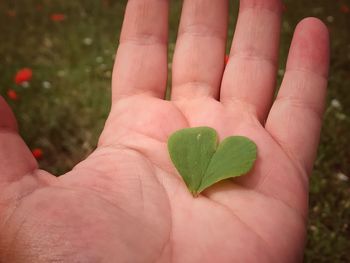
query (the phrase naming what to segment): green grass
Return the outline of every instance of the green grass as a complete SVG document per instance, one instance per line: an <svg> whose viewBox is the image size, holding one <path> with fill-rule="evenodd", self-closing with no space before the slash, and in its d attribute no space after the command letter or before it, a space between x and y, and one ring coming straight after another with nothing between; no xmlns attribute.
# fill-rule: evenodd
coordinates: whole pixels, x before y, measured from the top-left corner
<svg viewBox="0 0 350 263"><path fill-rule="evenodd" d="M114 54L116 49L126 1L97 1L89 0L81 1L38 0L14 1L6 0L0 2L0 33L2 41L0 43L0 92L6 98L6 93L9 88L16 90L20 97L18 101L8 100L18 119L22 136L31 148L42 148L45 154L39 166L56 174L60 174L68 170L91 152L94 148L110 107L110 80ZM304 17L313 16L321 18L330 28L332 40L331 72L327 105L320 147L311 183L310 204L310 216L308 228L308 240L304 262L350 262L350 94L349 90L350 84L350 15L340 11L341 5L346 4L350 6L349 0L330 1L320 0L309 1L297 0L285 1L287 8L282 27L281 52L279 82L282 75L290 42L295 25ZM169 58L172 54L176 37L179 13L181 9L181 1L173 1L170 19ZM13 79L17 70L24 67L33 68L34 76L28 88L14 85ZM67 16L65 21L55 23L49 19L52 13L63 13ZM235 19L231 18L230 39L233 35ZM51 88L43 88L44 81L50 82ZM16 16L9 16L8 10L16 11ZM340 107L331 103L332 99L340 102ZM88 38L92 40L90 46Z"/></svg>

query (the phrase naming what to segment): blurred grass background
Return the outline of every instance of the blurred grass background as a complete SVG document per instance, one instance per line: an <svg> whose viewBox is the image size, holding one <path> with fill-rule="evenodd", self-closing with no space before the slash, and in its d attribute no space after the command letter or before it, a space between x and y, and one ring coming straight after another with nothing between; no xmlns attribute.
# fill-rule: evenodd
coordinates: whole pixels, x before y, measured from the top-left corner
<svg viewBox="0 0 350 263"><path fill-rule="evenodd" d="M18 119L21 133L31 149L39 148L42 152L40 166L58 175L63 173L89 154L94 148L110 107L110 90L111 72L126 1L118 0L83 0L72 1L64 0L2 0L0 4L0 73L0 93L12 107ZM310 216L308 228L308 241L305 253L305 262L350 262L350 89L350 0L312 0L287 0L282 29L280 65L278 75L279 83L283 75L286 58L293 31L298 21L307 16L314 16L323 20L330 29L332 42L331 70L328 97L320 148L311 182L310 203ZM170 18L169 55L170 62L173 53L182 1L173 0ZM20 68L31 68L34 76L29 83L15 84L14 77ZM237 10L237 1L233 1L228 39L232 38ZM13 90L17 95L16 99L8 97L8 90Z"/></svg>

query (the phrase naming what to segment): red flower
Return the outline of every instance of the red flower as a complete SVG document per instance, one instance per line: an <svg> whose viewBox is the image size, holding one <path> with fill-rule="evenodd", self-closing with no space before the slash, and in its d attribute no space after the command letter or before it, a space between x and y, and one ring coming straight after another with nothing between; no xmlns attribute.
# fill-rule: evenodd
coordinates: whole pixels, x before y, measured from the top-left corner
<svg viewBox="0 0 350 263"><path fill-rule="evenodd" d="M66 16L64 14L60 13L55 13L51 15L50 18L52 21L56 22L60 22L65 20L66 18Z"/></svg>
<svg viewBox="0 0 350 263"><path fill-rule="evenodd" d="M110 6L109 5L109 0L103 0L102 3L103 1L103 6L106 7Z"/></svg>
<svg viewBox="0 0 350 263"><path fill-rule="evenodd" d="M349 6L345 5L347 4L342 4L340 8L340 11L345 14L346 14L350 13L350 9Z"/></svg>
<svg viewBox="0 0 350 263"><path fill-rule="evenodd" d="M20 70L19 70L16 75L15 78L15 82L18 86L19 85L24 82L30 81L32 78L32 70L28 68L24 68Z"/></svg>
<svg viewBox="0 0 350 263"><path fill-rule="evenodd" d="M32 152L33 156L37 159L41 159L43 157L43 153L42 149L38 148L36 148L32 150Z"/></svg>
<svg viewBox="0 0 350 263"><path fill-rule="evenodd" d="M16 17L16 13L17 14L15 10L8 10L7 13L8 16L11 17Z"/></svg>
<svg viewBox="0 0 350 263"><path fill-rule="evenodd" d="M10 88L7 92L7 97L8 95L9 99L14 100L18 100L19 98L18 94L16 93L17 92L11 89Z"/></svg>
<svg viewBox="0 0 350 263"><path fill-rule="evenodd" d="M282 6L282 12L287 12L288 8L287 10L287 5L283 3Z"/></svg>
<svg viewBox="0 0 350 263"><path fill-rule="evenodd" d="M225 55L225 61L224 59L225 62L225 66L227 64L229 60L229 56L227 55Z"/></svg>

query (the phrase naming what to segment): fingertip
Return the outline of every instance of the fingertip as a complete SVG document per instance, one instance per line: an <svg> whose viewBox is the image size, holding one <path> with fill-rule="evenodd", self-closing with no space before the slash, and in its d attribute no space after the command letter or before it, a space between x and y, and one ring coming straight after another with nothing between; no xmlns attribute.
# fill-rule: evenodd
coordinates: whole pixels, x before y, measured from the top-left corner
<svg viewBox="0 0 350 263"><path fill-rule="evenodd" d="M296 32L301 31L301 32L305 31L310 34L314 37L321 41L326 43L329 42L329 30L328 28L323 21L315 17L309 17L302 19L298 24L296 30Z"/></svg>
<svg viewBox="0 0 350 263"><path fill-rule="evenodd" d="M289 55L287 66L287 70L289 69L306 70L323 76L328 78L329 64L329 31L326 25L322 21L318 19L313 17L309 17L302 20L297 26L295 30L292 43L290 50Z"/></svg>

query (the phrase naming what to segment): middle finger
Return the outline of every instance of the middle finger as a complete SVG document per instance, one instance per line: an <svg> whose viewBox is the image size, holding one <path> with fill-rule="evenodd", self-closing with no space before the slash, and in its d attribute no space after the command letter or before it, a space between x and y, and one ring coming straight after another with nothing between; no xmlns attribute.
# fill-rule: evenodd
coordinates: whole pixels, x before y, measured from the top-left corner
<svg viewBox="0 0 350 263"><path fill-rule="evenodd" d="M228 18L228 0L185 0L181 18L178 37L173 61L172 98L174 100L205 96L218 97L224 64Z"/></svg>

